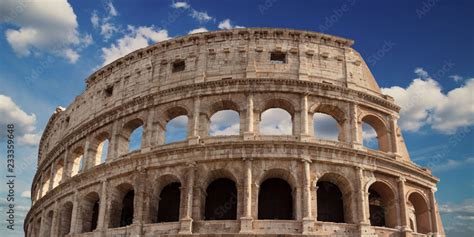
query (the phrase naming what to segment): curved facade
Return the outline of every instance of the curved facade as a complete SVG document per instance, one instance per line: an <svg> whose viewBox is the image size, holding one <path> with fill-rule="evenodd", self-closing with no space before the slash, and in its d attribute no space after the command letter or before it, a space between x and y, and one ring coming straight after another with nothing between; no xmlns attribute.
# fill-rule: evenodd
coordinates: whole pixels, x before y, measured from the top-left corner
<svg viewBox="0 0 474 237"><path fill-rule="evenodd" d="M271 234L335 236L445 236L434 195L438 179L427 170L411 162L397 122L399 108L389 96L383 95L362 57L351 46L354 41L318 33L294 30L257 28L201 33L180 37L138 50L98 70L86 79L87 89L65 109L58 108L49 121L40 142L37 171L32 184L32 207L25 220L24 228L27 236L141 236L178 235L267 235ZM291 116L291 135L270 135L260 130L264 111L275 108L283 109ZM222 110L236 111L240 122L237 135L210 135L212 116ZM312 116L317 113L329 115L336 121L339 133L336 141L317 139ZM186 136L182 141L167 143L167 122L180 116L187 119ZM363 146L362 123L371 126L377 134L378 151ZM130 136L138 129L143 132L138 150L129 151Z"/></svg>

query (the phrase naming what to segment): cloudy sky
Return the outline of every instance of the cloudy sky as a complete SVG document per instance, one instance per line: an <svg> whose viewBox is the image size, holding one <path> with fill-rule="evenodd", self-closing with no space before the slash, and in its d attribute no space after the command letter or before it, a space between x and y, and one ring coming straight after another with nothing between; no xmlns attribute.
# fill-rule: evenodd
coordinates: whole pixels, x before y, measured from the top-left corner
<svg viewBox="0 0 474 237"><path fill-rule="evenodd" d="M0 7L0 135L3 178L5 173L5 128L7 123L15 122L17 139L16 182L17 223L15 232L6 231L4 221L0 229L0 236L21 236L22 220L30 205L29 196L30 183L35 172L37 146L40 135L48 119L58 105L65 107L85 88L84 79L98 68L134 50L151 44L191 33L240 27L283 27L323 32L354 39L355 47L365 58L384 93L391 95L402 108L400 122L412 160L422 166L428 167L441 179L436 196L439 203L446 231L451 236L471 236L474 229L474 182L472 171L474 167L474 100L473 96L474 86L474 22L473 17L474 1L421 1L362 1L354 0L338 1L328 0L295 2L279 0L241 1L197 1L177 2L169 0L156 1L144 0L131 2L124 0L106 1L52 0L24 1L2 0ZM285 112L275 110L266 115L269 119L260 128L271 134L290 132L292 127ZM222 113L213 118L216 124L210 128L213 135L234 134L239 130L233 113ZM319 115L318 134L328 139L335 139L334 131L325 128L334 123L329 119ZM187 122L182 118L169 125L176 128L176 135L166 138L170 141L182 138L182 124ZM5 207L6 186L0 185L2 214ZM366 138L370 145L371 132L367 129Z"/></svg>

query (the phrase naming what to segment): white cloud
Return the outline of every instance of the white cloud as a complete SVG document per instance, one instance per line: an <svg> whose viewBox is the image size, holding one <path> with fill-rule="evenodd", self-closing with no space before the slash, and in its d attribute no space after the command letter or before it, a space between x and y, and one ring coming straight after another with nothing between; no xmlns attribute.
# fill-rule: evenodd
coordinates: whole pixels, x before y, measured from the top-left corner
<svg viewBox="0 0 474 237"><path fill-rule="evenodd" d="M472 232L474 231L474 199L470 198L458 203L447 203L439 205L439 210L443 218L444 226L447 236L472 236ZM466 233L468 235L462 235Z"/></svg>
<svg viewBox="0 0 474 237"><path fill-rule="evenodd" d="M137 28L133 26L128 26L128 33L114 43L108 48L102 48L102 57L104 60L103 65L109 64L109 63L138 49L145 47L149 45L150 41L154 43L157 42L169 39L167 30L155 30L154 27L149 27L141 26Z"/></svg>
<svg viewBox="0 0 474 237"><path fill-rule="evenodd" d="M441 87L435 80L430 77L428 73L421 68L417 68L415 72L420 77L413 80L411 84L406 88L395 86L388 88L382 88L382 92L395 98L396 103L401 107L399 124L402 129L409 131L417 131L423 126L428 125L432 128L440 132L447 134L455 133L460 128L474 125L474 97L472 92L474 91L474 78L466 80L465 84L444 94Z"/></svg>
<svg viewBox="0 0 474 237"><path fill-rule="evenodd" d="M456 82L462 81L463 79L463 77L458 75L452 75L448 77L450 78Z"/></svg>
<svg viewBox="0 0 474 237"><path fill-rule="evenodd" d="M109 15L109 16L114 17L112 16L117 16L118 14L117 10L116 9L110 0L108 3L107 1L107 8Z"/></svg>
<svg viewBox="0 0 474 237"><path fill-rule="evenodd" d="M236 111L230 110L223 110L214 114L210 119L211 123L210 128L210 135L216 136L217 135L238 135L240 132L240 119L239 115Z"/></svg>
<svg viewBox="0 0 474 237"><path fill-rule="evenodd" d="M189 34L193 34L197 33L208 32L208 30L206 28L202 27L198 28L192 30L187 33Z"/></svg>
<svg viewBox="0 0 474 237"><path fill-rule="evenodd" d="M78 54L75 47L81 46L81 38L78 32L78 27L77 18L70 4L65 0L48 1L32 0L23 0L19 1L15 0L5 0L0 2L0 16L7 16L0 19L0 23L5 22L11 23L16 28L8 28L5 32L7 41L18 56L23 57L39 52L46 52L67 58L72 63L77 62ZM73 50L77 56L71 57Z"/></svg>
<svg viewBox="0 0 474 237"><path fill-rule="evenodd" d="M171 5L173 8L180 9L178 8L187 9L191 6L186 2L175 2Z"/></svg>
<svg viewBox="0 0 474 237"><path fill-rule="evenodd" d="M207 12L203 12L199 11L193 9L191 12L190 16L198 21L198 22L203 23L207 22L214 19L214 18L208 15Z"/></svg>
<svg viewBox="0 0 474 237"><path fill-rule="evenodd" d="M441 164L435 164L429 167L433 172L438 172L449 171L463 166L470 165L474 164L474 157L469 157L463 160L455 160L449 159L445 162Z"/></svg>
<svg viewBox="0 0 474 237"><path fill-rule="evenodd" d="M110 39L111 36L116 32L118 32L118 29L114 24L107 22L100 26L101 31L100 33L104 38L106 40Z"/></svg>
<svg viewBox="0 0 474 237"><path fill-rule="evenodd" d="M260 128L260 133L266 135L292 135L292 124L291 115L286 111L282 109L277 108L269 109L262 113L261 117Z"/></svg>
<svg viewBox="0 0 474 237"><path fill-rule="evenodd" d="M24 190L21 194L21 197L27 198L31 198L31 191L27 190L25 192Z"/></svg>
<svg viewBox="0 0 474 237"><path fill-rule="evenodd" d="M362 126L362 131L363 145L368 148L376 150L380 149L379 148L378 144L377 135L375 129L368 124L367 123L363 123Z"/></svg>
<svg viewBox="0 0 474 237"><path fill-rule="evenodd" d="M315 133L316 137L320 139L331 140L337 141L338 140L339 130L337 122L332 116L326 114L320 113L315 113L313 117L314 135Z"/></svg>
<svg viewBox="0 0 474 237"><path fill-rule="evenodd" d="M0 127L6 128L8 124L14 124L15 128L15 135L22 144L31 145L36 145L39 141L39 134L35 133L36 119L36 114L28 114L19 107L10 97L0 94ZM0 137L2 140L6 138L4 134Z"/></svg>
<svg viewBox="0 0 474 237"><path fill-rule="evenodd" d="M222 21L218 24L218 28L221 29L225 30L225 29L229 30L227 29L240 28L245 28L242 26L236 26L232 25L231 21L229 20L231 19L226 19Z"/></svg>
<svg viewBox="0 0 474 237"><path fill-rule="evenodd" d="M104 5L105 12L102 17L100 17L97 10L93 11L91 15L91 22L93 27L96 28L100 29L100 33L105 41L108 41L115 33L120 32L120 28L116 24L112 22L112 19L118 15L119 14L115 7L111 1L107 1Z"/></svg>
<svg viewBox="0 0 474 237"><path fill-rule="evenodd" d="M91 14L91 19L90 19L93 26L95 28L99 27L99 21L100 19L96 11L93 11L92 16Z"/></svg>

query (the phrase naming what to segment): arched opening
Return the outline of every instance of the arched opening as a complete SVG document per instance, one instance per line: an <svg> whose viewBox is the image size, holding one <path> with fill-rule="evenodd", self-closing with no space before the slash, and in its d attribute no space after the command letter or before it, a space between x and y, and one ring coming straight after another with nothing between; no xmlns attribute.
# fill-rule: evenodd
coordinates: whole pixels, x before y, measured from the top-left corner
<svg viewBox="0 0 474 237"><path fill-rule="evenodd" d="M261 119L259 128L260 130L260 134L265 135L292 135L293 133L292 121L292 117L290 113L284 109L278 108L270 108L261 113Z"/></svg>
<svg viewBox="0 0 474 237"><path fill-rule="evenodd" d="M285 180L278 178L269 178L260 184L258 199L258 219L271 219L290 220L294 219L293 216L293 204L292 189L290 185Z"/></svg>
<svg viewBox="0 0 474 237"><path fill-rule="evenodd" d="M75 149L72 155L71 166L71 177L77 175L80 171L82 168L84 161L83 162L84 153L84 149L81 147Z"/></svg>
<svg viewBox="0 0 474 237"><path fill-rule="evenodd" d="M176 117L175 117L167 122L165 129L165 144L186 140L188 135L188 117L185 115L180 115Z"/></svg>
<svg viewBox="0 0 474 237"><path fill-rule="evenodd" d="M338 187L338 186L330 182L324 181L317 181L317 220L324 222L330 222L343 223L345 222L344 213L344 203L342 193Z"/></svg>
<svg viewBox="0 0 474 237"><path fill-rule="evenodd" d="M234 110L222 110L213 114L210 119L210 125L209 134L210 136L229 135L238 135L240 132L240 117L238 112Z"/></svg>
<svg viewBox="0 0 474 237"><path fill-rule="evenodd" d="M53 178L53 187L54 189L57 185L58 186L62 179L64 167L63 162L63 160L60 160L56 163L55 168L55 172Z"/></svg>
<svg viewBox="0 0 474 237"><path fill-rule="evenodd" d="M143 126L140 126L133 130L133 131L130 136L128 146L128 151L129 153L140 149L141 147L142 138L143 134Z"/></svg>
<svg viewBox="0 0 474 237"><path fill-rule="evenodd" d="M330 115L323 113L314 113L313 117L313 121L314 133L316 138L326 140L339 141L340 127L336 119L335 119Z"/></svg>
<svg viewBox="0 0 474 237"><path fill-rule="evenodd" d="M80 221L82 218L82 228L81 233L84 233L93 231L97 228L99 212L100 197L99 196L96 192L92 192L92 193L87 194L84 198L82 202L80 215L81 215Z"/></svg>
<svg viewBox="0 0 474 237"><path fill-rule="evenodd" d="M122 184L117 186L113 192L112 197L109 222L109 227L113 228L126 226L133 223L134 213L134 199L135 193L132 185L127 183Z"/></svg>
<svg viewBox="0 0 474 237"><path fill-rule="evenodd" d="M371 149L384 151L387 152L389 151L389 139L388 130L382 120L377 117L373 115L367 115L362 118L362 129L363 145Z"/></svg>
<svg viewBox="0 0 474 237"><path fill-rule="evenodd" d="M407 206L408 208L408 214L413 226L413 231L419 233L426 234L431 232L430 211L424 197L419 193L415 192L409 195Z"/></svg>
<svg viewBox="0 0 474 237"><path fill-rule="evenodd" d="M170 222L179 221L180 200L181 192L180 193L181 184L178 182L174 182L167 185L161 190L160 195L158 207L158 211L157 222Z"/></svg>
<svg viewBox="0 0 474 237"><path fill-rule="evenodd" d="M49 171L45 173L43 177L44 181L43 179L42 190L42 195L40 196L44 196L49 190L50 182L50 173Z"/></svg>
<svg viewBox="0 0 474 237"><path fill-rule="evenodd" d="M95 142L95 154L94 165L98 165L105 162L107 158L108 153L109 141L109 137L108 133L103 133L96 137Z"/></svg>
<svg viewBox="0 0 474 237"><path fill-rule="evenodd" d="M397 227L397 214L395 196L391 188L386 184L382 182L378 181L369 186L369 202L370 222L372 226L379 226L393 228Z"/></svg>
<svg viewBox="0 0 474 237"><path fill-rule="evenodd" d="M70 230L71 222L72 218L72 214L73 206L72 202L66 202L62 207L60 214L59 224L60 222L59 229L59 236L62 237L68 234L69 234Z"/></svg>
<svg viewBox="0 0 474 237"><path fill-rule="evenodd" d="M41 229L42 234L40 235L43 236L51 236L52 225L52 221L54 213L52 210L47 213L49 214L47 214L43 224L44 224Z"/></svg>
<svg viewBox="0 0 474 237"><path fill-rule="evenodd" d="M226 178L220 178L215 180L209 184L206 190L205 212L204 219L207 220L235 220L237 217L237 189L234 181L230 179Z"/></svg>

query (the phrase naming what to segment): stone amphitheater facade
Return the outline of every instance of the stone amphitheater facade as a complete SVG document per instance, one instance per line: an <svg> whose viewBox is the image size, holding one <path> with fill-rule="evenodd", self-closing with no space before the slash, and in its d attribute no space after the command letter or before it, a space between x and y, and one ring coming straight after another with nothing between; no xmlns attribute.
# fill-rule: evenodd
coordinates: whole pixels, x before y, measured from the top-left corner
<svg viewBox="0 0 474 237"><path fill-rule="evenodd" d="M86 90L65 109L59 107L49 120L40 141L37 171L32 184L32 207L25 219L24 229L27 236L149 236L172 235L232 236L247 235L378 236L445 236L435 197L437 178L427 169L419 167L411 161L397 121L400 108L390 96L383 95L362 56L352 48L353 41L320 33L287 29L251 28L193 34L162 42L133 52L101 68L86 79ZM281 108L291 115L292 135L267 135L258 130L262 112L272 108ZM241 131L238 135L209 136L211 116L221 110L238 111ZM337 122L340 134L336 142L316 138L312 116L317 112L332 116ZM165 144L166 126L171 119L185 115L188 119L186 140ZM368 124L376 130L379 151L363 146L362 123ZM139 127L143 128L140 149L128 152L130 133ZM104 148L104 141L108 141L106 161L102 162L99 155Z"/></svg>

